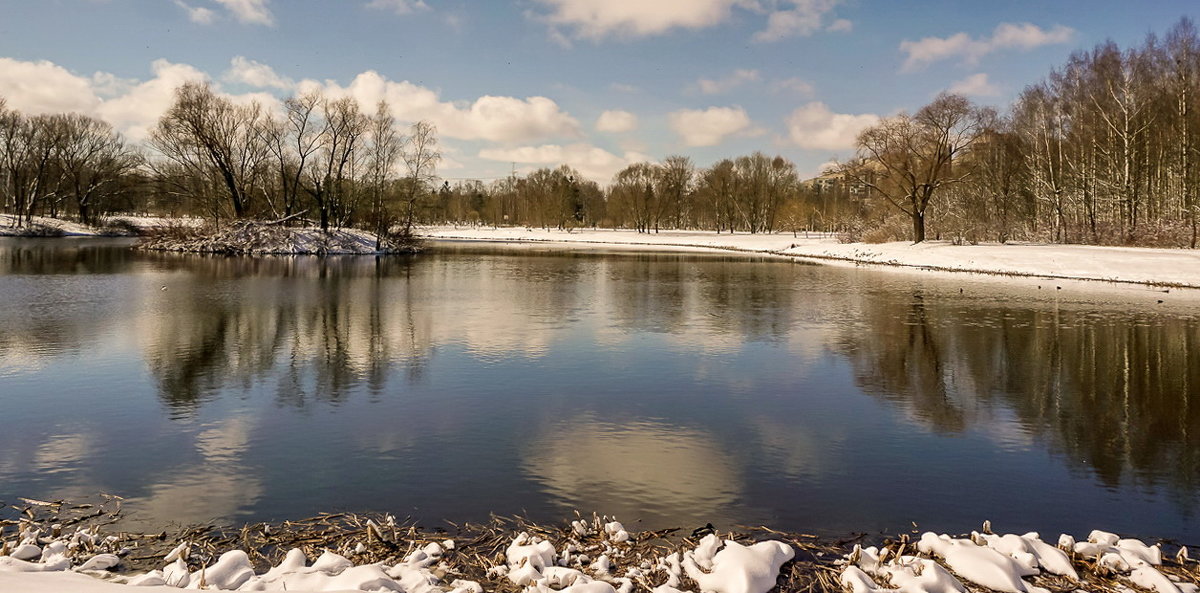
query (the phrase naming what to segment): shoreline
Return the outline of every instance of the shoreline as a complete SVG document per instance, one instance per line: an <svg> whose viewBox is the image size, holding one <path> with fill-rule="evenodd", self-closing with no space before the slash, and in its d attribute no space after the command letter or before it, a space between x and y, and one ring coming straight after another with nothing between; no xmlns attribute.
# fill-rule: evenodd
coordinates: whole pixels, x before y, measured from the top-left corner
<svg viewBox="0 0 1200 593"><path fill-rule="evenodd" d="M803 591L847 591L851 593L957 593L986 590L1020 593L1087 591L1110 593L1200 593L1200 567L1177 542L1146 542L1095 529L1079 540L1068 534L1044 539L1037 533L999 535L986 520L979 531L954 536L916 530L892 536L857 534L837 541L760 526L733 533L708 525L693 530L628 531L616 518L593 514L555 524L538 524L521 517L496 517L484 524L446 522L445 527L429 528L385 514L328 513L291 521L224 526L185 526L170 534L113 530L121 512L121 498L105 495L91 504L23 499L0 516L0 589L8 593L39 593L70 590L76 593L165 593L182 589L277 591L403 591L409 593L756 593Z"/></svg>
<svg viewBox="0 0 1200 593"><path fill-rule="evenodd" d="M832 235L811 233L795 237L788 233L761 235L684 231L666 231L656 234L604 229L572 232L504 227L498 228L424 227L418 233L422 239L472 242L598 246L645 251L659 250L720 252L785 258L835 266L887 268L922 273L926 272L1105 283L1163 288L1200 289L1200 251L1150 248L1018 243L1000 244L955 245L947 241L928 241L918 244L899 242L877 244L841 243Z"/></svg>
<svg viewBox="0 0 1200 593"><path fill-rule="evenodd" d="M667 230L656 234L614 229L543 230L524 227L470 227L444 226L418 227L417 237L424 240L558 246L579 249L610 249L649 252L681 252L742 254L835 266L901 270L917 273L957 274L1140 286L1162 289L1200 289L1200 250L1029 243L986 243L971 245L932 240L917 244L898 242L874 244L840 242L835 234L815 232L758 234ZM5 225L12 217L0 214L0 237L45 237L68 238L119 236L169 227L193 227L197 219L130 216L112 216L99 228L56 219L35 219L39 231L17 232ZM342 228L336 241L326 241L309 230L288 229L299 238L233 236L248 241L247 248L222 251L249 254L379 254L367 232ZM210 251L210 246L170 245L168 251Z"/></svg>

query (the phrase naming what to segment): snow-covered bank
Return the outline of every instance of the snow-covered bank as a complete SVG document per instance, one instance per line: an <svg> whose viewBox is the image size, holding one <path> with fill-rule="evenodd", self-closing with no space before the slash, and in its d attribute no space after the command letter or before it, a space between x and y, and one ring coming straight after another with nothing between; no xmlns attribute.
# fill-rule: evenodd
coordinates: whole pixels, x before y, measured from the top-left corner
<svg viewBox="0 0 1200 593"><path fill-rule="evenodd" d="M194 218L173 218L148 216L120 215L103 217L98 225L86 225L73 221L54 218L35 216L29 224L18 224L14 216L0 213L0 236L29 237L88 237L141 234L170 226L197 227L205 224L202 220Z"/></svg>
<svg viewBox="0 0 1200 593"><path fill-rule="evenodd" d="M1200 288L1200 251L1185 250L1016 243L1002 244L957 245L943 241L929 241L919 244L896 242L879 244L839 243L836 237L828 234L801 233L796 238L790 233L762 234L736 234L690 231L666 231L654 233L614 230L575 230L571 232L510 227L500 228L430 227L421 230L421 236L431 239L507 242L547 242L588 246L616 246L649 250L718 250L777 255L816 260L834 264L894 266L922 270L1113 282L1178 287Z"/></svg>
<svg viewBox="0 0 1200 593"><path fill-rule="evenodd" d="M409 593L481 593L486 590L531 593L631 593L636 590L657 593L766 593L776 586L783 566L796 556L794 545L780 541L740 542L710 534L674 545L662 540L663 532L630 534L620 522L595 516L556 529L524 524L494 525L459 535L459 542L445 535L419 533L386 516L378 522L367 519L353 532L317 535L308 531L298 540L306 544L286 550L262 542L273 531L287 531L292 523L275 526L247 526L233 541L246 548L214 549L211 541L182 541L167 551L156 552L141 545L142 540L161 540L161 536L102 536L93 526L69 533L56 523L49 533L27 523L14 536L0 537L0 590L7 593L159 591L186 589L253 591L397 591ZM144 572L116 572L128 558L156 558L159 568Z"/></svg>
<svg viewBox="0 0 1200 593"><path fill-rule="evenodd" d="M392 243L386 242L381 245L374 234L363 230L346 228L326 231L309 227L288 227L250 222L234 222L217 229L185 229L153 234L139 242L138 248L153 250L234 255L335 255L402 253L417 251L418 245L414 242Z"/></svg>
<svg viewBox="0 0 1200 593"><path fill-rule="evenodd" d="M664 532L629 533L620 522L599 517L577 520L558 528L509 524L510 529L482 530L457 536L425 534L395 523L389 516L380 521L366 520L355 533L326 537L303 548L256 547L271 530L266 526L246 526L235 540L244 548L214 549L205 541L184 541L158 554L138 546L140 540L160 540L161 536L105 537L93 527L69 531L56 524L51 535L31 525L0 538L0 592L39 593L68 591L78 593L167 592L189 589L232 591L394 591L408 593L481 593L488 591L534 593L760 593L811 590L856 593L965 593L969 591L997 591L1005 593L1047 593L1051 591L1200 593L1200 572L1185 547L1165 547L1097 530L1080 541L1065 533L1049 544L1036 533L998 535L988 528L961 538L927 532L912 540L906 534L879 547L821 548L805 544L804 536L773 532L770 540L746 541L709 533L671 543ZM157 560L157 568L142 572L118 572L124 562L139 555Z"/></svg>

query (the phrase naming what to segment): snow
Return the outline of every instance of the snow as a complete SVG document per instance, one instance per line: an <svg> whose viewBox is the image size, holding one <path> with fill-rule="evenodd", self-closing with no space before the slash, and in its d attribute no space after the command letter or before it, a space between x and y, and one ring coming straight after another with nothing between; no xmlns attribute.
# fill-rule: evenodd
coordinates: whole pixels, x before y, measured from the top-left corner
<svg viewBox="0 0 1200 593"><path fill-rule="evenodd" d="M66 590L78 593L158 593L188 589L291 592L346 591L397 591L407 593L483 593L479 583L456 579L444 584L439 576L453 571L439 561L455 544L451 541L414 546L402 562L390 566L382 562L355 566L350 560L326 549L311 565L302 550L289 550L278 564L260 575L255 572L246 551L228 550L211 564L190 572L185 560L191 547L184 542L164 557L162 568L138 575L118 575L106 571L121 562L118 555L107 553L75 558L83 562L73 570L69 538L40 538L38 532L29 532L32 542L42 541L37 562L0 555L0 591L7 593L41 593ZM505 551L504 563L488 572L509 579L526 593L632 593L635 579L645 577L644 569L666 571L669 581L655 590L659 593L695 593L678 589L681 573L685 569L704 593L766 593L773 588L782 565L795 555L791 546L777 541L764 541L747 546L710 535L681 558L678 552L624 571L627 576L614 576L616 565L612 558L625 558L631 541L622 524L597 518L592 531L605 531L605 539L585 545L574 539L564 545L560 556L551 542L524 532L515 536ZM597 559L589 565L584 548L597 553ZM612 534L626 533L622 542L613 541Z"/></svg>
<svg viewBox="0 0 1200 593"><path fill-rule="evenodd" d="M791 547L778 541L765 541L746 546L731 540L723 541L724 548L716 551L722 543L716 535L710 534L703 538L696 550L685 555L682 564L687 573L699 586L702 591L717 593L764 593L773 587L783 564L792 559L795 553Z"/></svg>
<svg viewBox="0 0 1200 593"><path fill-rule="evenodd" d="M651 233L607 229L562 231L513 227L428 227L418 231L422 237L430 239L555 244L562 247L686 251L729 251L792 257L838 265L879 265L931 271L976 273L1200 288L1200 251L1169 249L1023 243L958 245L945 241L928 241L917 244L898 242L877 244L841 243L832 234L812 233L737 234L696 231L667 231Z"/></svg>
<svg viewBox="0 0 1200 593"><path fill-rule="evenodd" d="M972 533L970 539L957 539L944 534L923 533L916 546L922 553L941 560L954 576L930 559L908 556L888 559L890 549L856 547L845 559L839 582L852 593L952 593L966 590L954 575L979 586L1010 593L1043 593L1047 591L1025 579L1047 573L1083 583L1070 558L1061 548L1072 549L1099 576L1123 575L1129 583L1146 590L1161 593L1197 593L1200 588L1190 583L1184 583L1156 568L1162 563L1161 547L1097 530L1081 543L1067 533L1059 537L1059 549L1044 542L1037 533L999 535L988 533Z"/></svg>

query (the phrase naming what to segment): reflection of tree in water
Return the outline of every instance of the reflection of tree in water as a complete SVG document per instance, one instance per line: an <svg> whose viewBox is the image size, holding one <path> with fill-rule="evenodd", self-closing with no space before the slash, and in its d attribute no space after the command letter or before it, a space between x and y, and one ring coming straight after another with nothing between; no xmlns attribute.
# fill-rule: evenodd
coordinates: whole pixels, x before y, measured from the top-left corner
<svg viewBox="0 0 1200 593"><path fill-rule="evenodd" d="M867 392L899 404L919 422L938 432L958 433L971 428L986 429L993 419L991 406L1001 405L1013 412L1024 429L1046 440L1078 467L1090 469L1103 484L1112 487L1125 483L1168 486L1175 495L1192 499L1200 488L1200 429L1200 361L1200 321L1137 312L1102 315L1087 311L1059 309L1051 305L1041 308L985 309L925 301L919 294L908 300L879 294L862 301L862 331L846 332L838 345L854 367L857 381Z"/></svg>
<svg viewBox="0 0 1200 593"><path fill-rule="evenodd" d="M315 258L191 258L186 267L192 272L187 281L171 288L187 296L175 296L172 310L156 317L153 337L146 346L145 357L153 375L158 379L161 398L177 411L188 412L224 390L240 388L249 392L274 380L277 400L301 408L313 400L338 402L362 384L377 395L384 390L392 368L404 369L411 380L418 376L431 348L427 333L419 330L413 320L406 277L408 260L396 258L319 259Z"/></svg>
<svg viewBox="0 0 1200 593"><path fill-rule="evenodd" d="M613 259L608 265L613 295L615 324L641 331L681 333L701 328L708 331L734 335L739 341L772 340L784 338L790 330L798 313L794 305L797 295L793 289L797 267L773 262L750 262L743 258L731 260L709 256L692 258L675 255L644 255L636 258L626 257Z"/></svg>
<svg viewBox="0 0 1200 593"><path fill-rule="evenodd" d="M48 239L7 239L0 249L0 275L19 274L35 275L52 274L106 274L127 272L134 257L131 251L120 247L128 245L129 240L96 241L92 240L82 243L71 243L71 239L52 238Z"/></svg>
<svg viewBox="0 0 1200 593"><path fill-rule="evenodd" d="M119 274L128 271L132 259L127 249L119 248L126 243L118 240L77 244L68 239L6 239L0 242L0 277L6 277L3 287L3 302L0 307L0 366L9 357L16 359L57 356L85 349L89 339L120 318L119 313L125 305L124 285ZM87 282L76 282L75 275L95 275ZM55 274L54 280L41 277Z"/></svg>

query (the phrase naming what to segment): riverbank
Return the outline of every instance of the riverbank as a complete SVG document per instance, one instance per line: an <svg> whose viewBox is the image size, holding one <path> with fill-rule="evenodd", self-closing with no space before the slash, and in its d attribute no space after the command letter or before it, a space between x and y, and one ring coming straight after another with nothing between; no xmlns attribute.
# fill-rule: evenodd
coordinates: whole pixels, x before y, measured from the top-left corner
<svg viewBox="0 0 1200 593"><path fill-rule="evenodd" d="M654 233L602 229L565 231L504 227L443 227L425 227L418 232L421 237L429 239L532 243L554 243L647 250L684 250L729 251L781 256L840 265L870 265L943 272L955 272L1052 279L1097 281L1165 287L1200 288L1200 251L1187 250L1020 243L956 245L946 241L929 241L918 244L895 242L878 244L840 243L836 235L821 233L734 234L692 231L666 231Z"/></svg>
<svg viewBox="0 0 1200 593"><path fill-rule="evenodd" d="M108 497L99 505L22 499L23 504L8 507L18 518L0 519L0 589L8 593L72 592L77 593L167 592L188 589L256 591L400 591L408 593L480 593L487 591L518 593L757 593L803 591L847 591L851 593L960 593L989 590L1010 593L1105 592L1198 593L1200 572L1185 548L1146 543L1097 530L1078 540L1066 533L1050 544L1035 533L998 535L985 522L982 531L958 537L935 533L904 534L869 545L863 536L828 543L810 535L757 528L748 533L723 532L708 525L694 530L629 531L614 518L593 515L554 525L535 524L520 518L495 518L487 524L452 524L430 530L385 515L325 514L305 519L224 529L210 526L191 526L174 533L129 533L110 529L120 512L120 499Z"/></svg>

